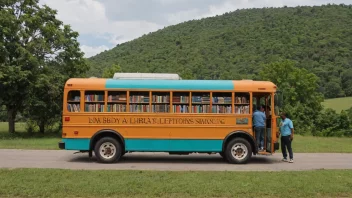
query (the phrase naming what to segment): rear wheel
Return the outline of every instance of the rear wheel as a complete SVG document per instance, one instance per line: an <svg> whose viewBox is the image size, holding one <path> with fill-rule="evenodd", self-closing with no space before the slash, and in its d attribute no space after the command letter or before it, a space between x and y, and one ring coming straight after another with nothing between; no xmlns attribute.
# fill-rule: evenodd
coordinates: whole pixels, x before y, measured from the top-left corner
<svg viewBox="0 0 352 198"><path fill-rule="evenodd" d="M242 138L236 138L232 140L227 144L225 152L226 158L229 163L236 164L244 164L248 162L252 155L252 149L250 144L246 139Z"/></svg>
<svg viewBox="0 0 352 198"><path fill-rule="evenodd" d="M120 160L122 156L122 147L120 143L115 139L110 137L104 137L99 140L96 142L94 150L96 158L97 156L98 162L105 163L112 163Z"/></svg>

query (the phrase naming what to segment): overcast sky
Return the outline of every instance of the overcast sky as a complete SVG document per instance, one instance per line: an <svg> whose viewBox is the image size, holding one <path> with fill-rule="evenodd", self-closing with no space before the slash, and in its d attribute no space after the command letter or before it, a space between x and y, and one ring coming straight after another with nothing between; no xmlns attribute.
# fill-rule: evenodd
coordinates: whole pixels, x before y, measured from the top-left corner
<svg viewBox="0 0 352 198"><path fill-rule="evenodd" d="M79 41L86 57L90 57L102 51L112 48L118 44L135 39L147 33L155 31L164 27L193 19L197 19L210 16L220 15L226 12L233 11L237 9L246 8L278 7L287 6L332 4L352 4L352 0L40 0L40 4L46 4L52 8L58 10L58 18L66 24L70 24L73 30L80 32Z"/></svg>

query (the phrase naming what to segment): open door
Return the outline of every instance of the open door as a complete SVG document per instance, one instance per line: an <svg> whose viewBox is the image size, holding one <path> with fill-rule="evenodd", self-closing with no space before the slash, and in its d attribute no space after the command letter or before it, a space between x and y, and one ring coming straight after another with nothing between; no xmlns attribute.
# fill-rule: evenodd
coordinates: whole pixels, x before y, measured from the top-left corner
<svg viewBox="0 0 352 198"><path fill-rule="evenodd" d="M265 108L264 107L264 112L266 116L266 121L264 135L264 152L259 153L262 154L268 154L272 153L272 148L271 150L272 144L272 128L271 123L272 125L271 105L271 93L253 93L253 105L254 103L253 109L253 113L259 107L263 105Z"/></svg>

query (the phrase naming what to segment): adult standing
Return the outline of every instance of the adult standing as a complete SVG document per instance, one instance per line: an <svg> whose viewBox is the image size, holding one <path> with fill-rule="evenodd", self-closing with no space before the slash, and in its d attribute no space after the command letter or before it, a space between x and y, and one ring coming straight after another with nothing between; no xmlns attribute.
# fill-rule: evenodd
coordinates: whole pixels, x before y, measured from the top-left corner
<svg viewBox="0 0 352 198"><path fill-rule="evenodd" d="M259 151L263 151L264 143L264 138L265 126L266 116L264 112L266 106L262 105L261 106L257 108L257 109L253 114L253 124L256 137L256 140L258 148Z"/></svg>
<svg viewBox="0 0 352 198"><path fill-rule="evenodd" d="M286 113L282 111L281 116L280 130L281 136L281 148L283 156L283 161L287 162L287 156L286 147L288 151L290 159L289 162L292 163L293 163L293 157L292 144L294 132L293 122L288 118Z"/></svg>

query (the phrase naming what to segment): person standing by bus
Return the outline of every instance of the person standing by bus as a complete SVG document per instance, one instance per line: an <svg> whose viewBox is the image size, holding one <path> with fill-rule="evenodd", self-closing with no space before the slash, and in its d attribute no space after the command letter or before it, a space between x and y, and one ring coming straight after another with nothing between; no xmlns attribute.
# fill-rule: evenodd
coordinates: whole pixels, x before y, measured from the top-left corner
<svg viewBox="0 0 352 198"><path fill-rule="evenodd" d="M283 161L287 162L287 156L286 147L288 151L290 159L289 163L293 163L293 155L292 146L291 144L293 140L294 131L293 122L287 117L287 113L283 112L281 114L281 118L282 120L280 124L281 142L281 148L283 156Z"/></svg>
<svg viewBox="0 0 352 198"><path fill-rule="evenodd" d="M264 143L264 136L265 126L266 116L264 112L265 108L262 104L253 114L253 124L255 132L257 145L259 151L263 151Z"/></svg>

